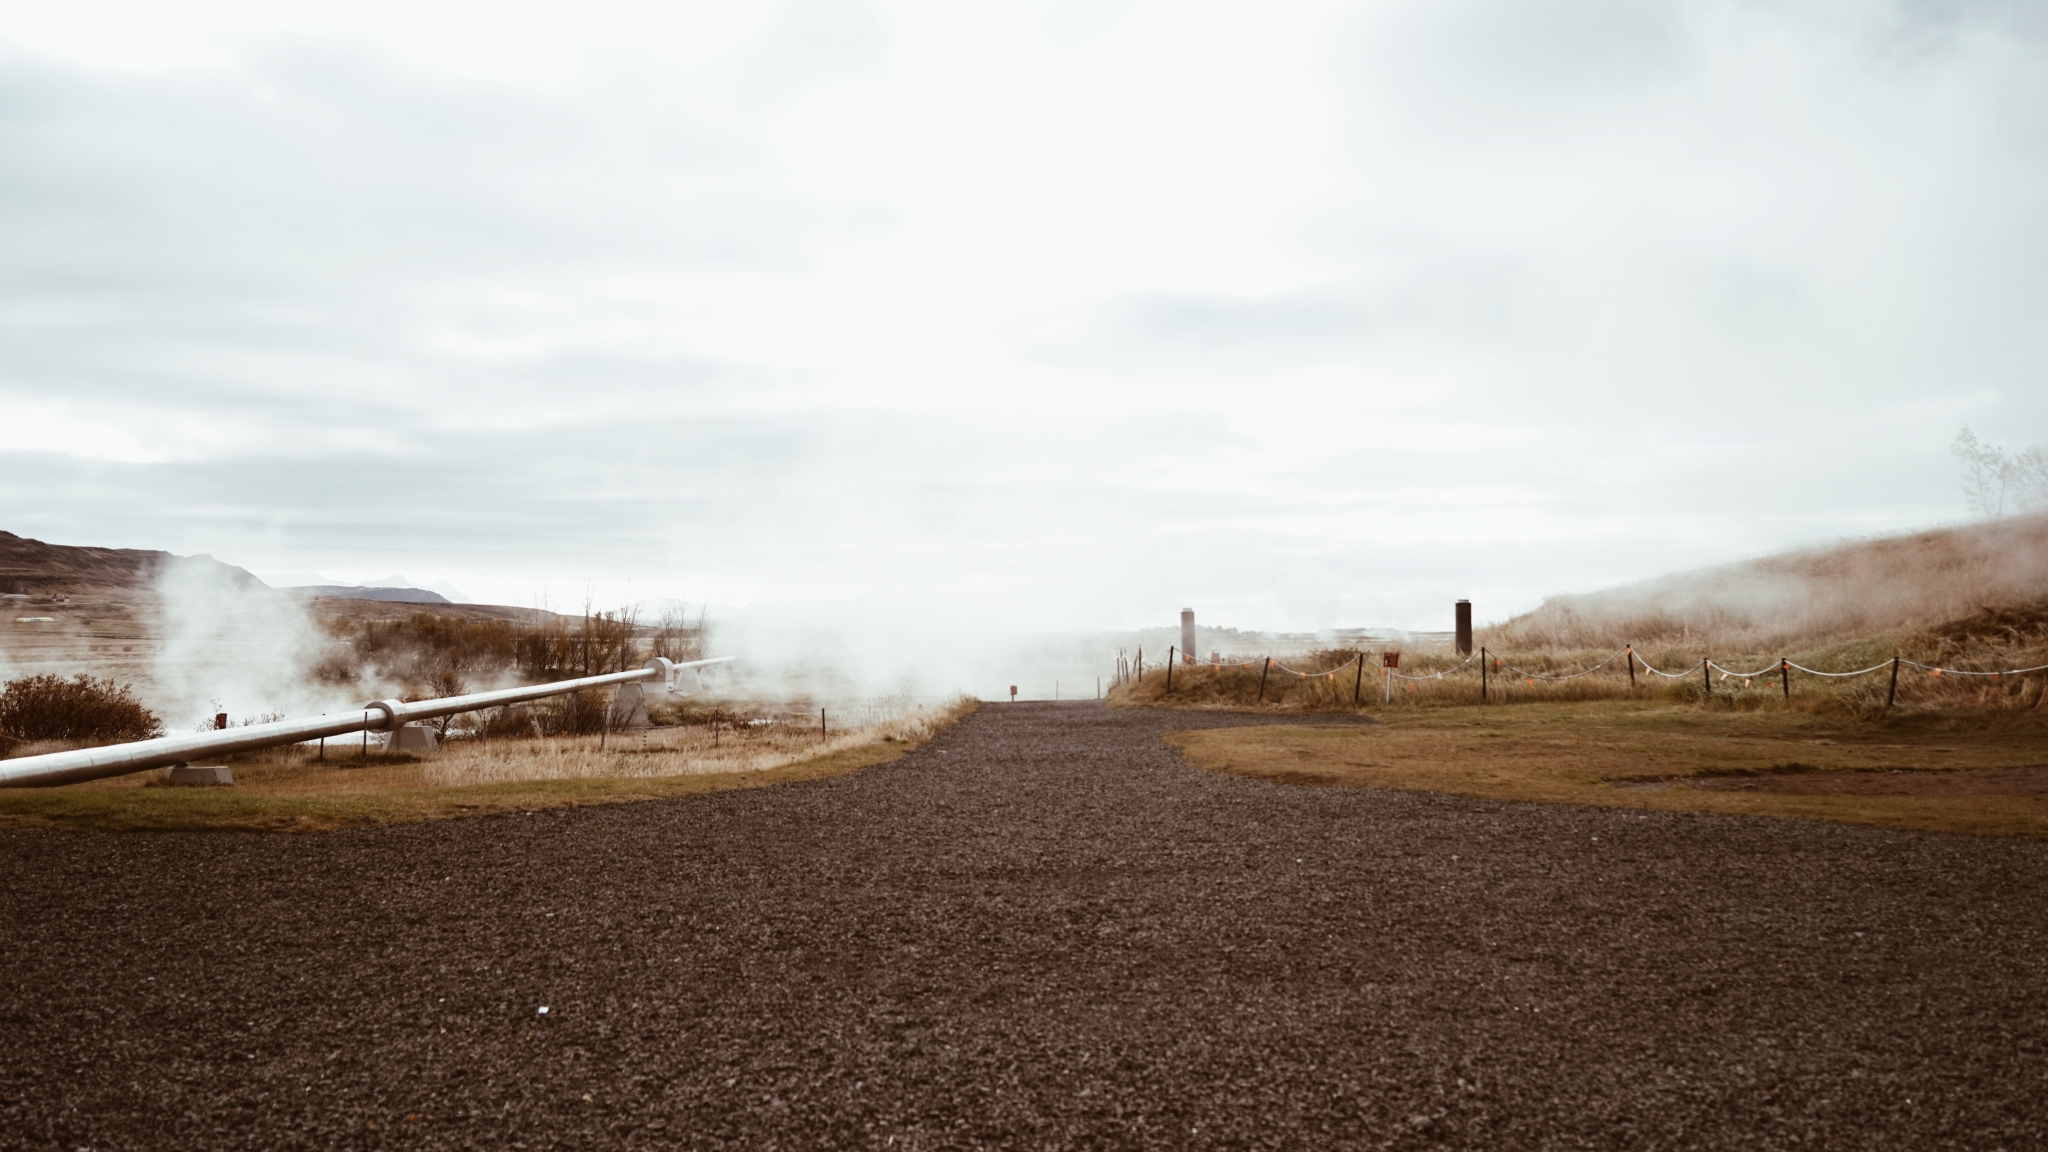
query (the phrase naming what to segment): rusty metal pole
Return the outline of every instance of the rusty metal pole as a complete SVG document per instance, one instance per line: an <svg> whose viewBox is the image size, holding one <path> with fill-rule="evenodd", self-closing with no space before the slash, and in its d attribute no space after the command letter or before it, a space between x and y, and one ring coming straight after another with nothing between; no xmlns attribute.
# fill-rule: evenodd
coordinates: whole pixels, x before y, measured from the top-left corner
<svg viewBox="0 0 2048 1152"><path fill-rule="evenodd" d="M1257 701L1262 703L1263 699L1263 693L1272 662L1271 656L1264 659Z"/></svg>
<svg viewBox="0 0 2048 1152"><path fill-rule="evenodd" d="M1472 613L1470 600L1461 599L1455 602L1455 640L1457 653L1462 656L1470 656L1473 647Z"/></svg>

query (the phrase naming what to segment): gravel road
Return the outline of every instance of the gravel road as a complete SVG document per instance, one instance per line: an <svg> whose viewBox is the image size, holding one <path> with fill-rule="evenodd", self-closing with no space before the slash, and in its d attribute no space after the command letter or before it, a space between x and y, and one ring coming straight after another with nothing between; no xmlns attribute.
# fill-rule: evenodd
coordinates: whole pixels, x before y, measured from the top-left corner
<svg viewBox="0 0 2048 1152"><path fill-rule="evenodd" d="M833 780L638 804L317 835L0 832L0 1145L11 1148L884 1148L1265 1147L2022 1149L2048 1145L2048 845L1758 819L1604 811L1257 782L1194 771L1159 741L1165 731L1255 721L1087 705L992 704L900 762Z"/></svg>

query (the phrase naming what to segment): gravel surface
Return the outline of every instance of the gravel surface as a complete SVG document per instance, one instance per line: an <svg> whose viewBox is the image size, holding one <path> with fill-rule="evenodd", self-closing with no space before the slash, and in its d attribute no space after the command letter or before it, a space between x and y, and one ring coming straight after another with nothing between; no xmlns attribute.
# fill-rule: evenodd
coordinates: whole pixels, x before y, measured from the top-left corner
<svg viewBox="0 0 2048 1152"><path fill-rule="evenodd" d="M2048 965L2042 896L2048 845L1772 820L1511 805L1429 795L1276 785L1197 772L1160 743L1162 732L1271 719L1108 710L1094 705L990 705L901 762L833 780L646 803L315 835L0 832L0 1146L32 1148L631 1147L874 1147L2041 1148L2048 1139Z"/></svg>

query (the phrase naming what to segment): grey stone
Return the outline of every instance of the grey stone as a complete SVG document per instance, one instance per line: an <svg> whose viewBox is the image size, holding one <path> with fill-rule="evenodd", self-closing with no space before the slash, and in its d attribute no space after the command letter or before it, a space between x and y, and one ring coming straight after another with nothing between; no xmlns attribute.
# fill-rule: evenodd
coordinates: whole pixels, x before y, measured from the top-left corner
<svg viewBox="0 0 2048 1152"><path fill-rule="evenodd" d="M387 744L387 751L396 753L414 755L436 755L439 750L438 733L433 727L420 724L407 724L392 734Z"/></svg>
<svg viewBox="0 0 2048 1152"><path fill-rule="evenodd" d="M645 729L652 726L644 688L639 683L630 683L617 686L610 707L610 727L615 730Z"/></svg>

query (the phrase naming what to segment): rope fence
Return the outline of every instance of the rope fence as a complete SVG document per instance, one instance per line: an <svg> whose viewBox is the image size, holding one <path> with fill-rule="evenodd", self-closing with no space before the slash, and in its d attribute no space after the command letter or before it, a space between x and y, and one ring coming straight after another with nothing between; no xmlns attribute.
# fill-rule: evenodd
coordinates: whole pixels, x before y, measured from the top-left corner
<svg viewBox="0 0 2048 1152"><path fill-rule="evenodd" d="M1850 679L1889 671L1892 680L1885 707L1895 703L1900 669L1911 668L1933 675L2000 678L2048 671L2048 664L1998 670L1962 669L1928 664L1897 656L1865 668L1847 671L1830 671L1808 667L1784 658L1752 671L1736 671L1703 656L1696 670L1709 692L1713 672L1725 679L1748 681L1777 674L1789 699L1791 671L1832 679ZM1673 671L1655 667L1630 644L1603 660L1579 671L1557 674L1523 669L1481 648L1452 667L1431 673L1409 674L1398 671L1393 656L1382 654L1389 695L1394 679L1412 682L1440 681L1466 670L1477 661L1482 703L1488 698L1489 662L1494 672L1507 671L1529 682L1559 683L1592 675L1624 659L1632 686L1637 667L1664 679L1679 680L1694 675L1695 668ZM1355 669L1354 703L1359 698L1368 656L1363 652L1333 668L1318 672L1295 669L1270 657L1227 663L1213 654L1208 661L1195 661L1170 646L1166 662L1167 690L1172 691L1172 676L1176 663L1191 669L1219 670L1262 666L1258 699L1263 700L1268 675L1275 669L1302 680L1328 679ZM1119 650L1116 683L1144 678L1142 648L1134 661Z"/></svg>

